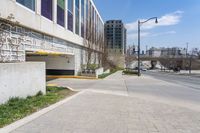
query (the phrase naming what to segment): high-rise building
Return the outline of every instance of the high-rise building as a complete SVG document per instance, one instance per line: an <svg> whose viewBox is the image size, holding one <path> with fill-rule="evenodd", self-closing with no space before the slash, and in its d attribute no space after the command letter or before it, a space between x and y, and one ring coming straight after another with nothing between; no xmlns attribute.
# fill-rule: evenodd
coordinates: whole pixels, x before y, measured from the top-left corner
<svg viewBox="0 0 200 133"><path fill-rule="evenodd" d="M104 27L104 23L93 1L94 0L1 0L0 3L0 47L0 62L15 62L38 61L42 61L46 63L47 74L71 74L69 75L77 74L81 69L81 64L87 64L88 59L91 64L96 64L100 63L99 58L103 54ZM89 55L92 55L91 59L88 58ZM93 45L94 46L88 45L88 42ZM92 50L92 54L87 52Z"/></svg>
<svg viewBox="0 0 200 133"><path fill-rule="evenodd" d="M108 22L107 20L104 26L104 30L105 28L104 32L106 41L107 48L109 52L114 53L118 53L125 54L126 52L126 40L127 42L126 37L127 31L122 21L123 20L109 20Z"/></svg>
<svg viewBox="0 0 200 133"><path fill-rule="evenodd" d="M150 49L146 51L146 56L153 57L169 57L173 58L171 57L175 58L186 57L187 54L186 49L187 48L174 47L170 48L166 48L162 47L163 48L157 48L154 47L150 48Z"/></svg>

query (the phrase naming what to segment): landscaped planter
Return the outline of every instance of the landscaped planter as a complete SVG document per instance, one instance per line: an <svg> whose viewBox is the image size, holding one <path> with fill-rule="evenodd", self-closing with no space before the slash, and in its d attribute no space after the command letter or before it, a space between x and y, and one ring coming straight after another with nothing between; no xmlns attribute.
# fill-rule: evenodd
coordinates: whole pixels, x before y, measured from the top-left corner
<svg viewBox="0 0 200 133"><path fill-rule="evenodd" d="M98 78L98 74L99 75L103 74L104 69L103 68L99 68L95 70L89 69L85 69L81 72L81 76L95 77Z"/></svg>

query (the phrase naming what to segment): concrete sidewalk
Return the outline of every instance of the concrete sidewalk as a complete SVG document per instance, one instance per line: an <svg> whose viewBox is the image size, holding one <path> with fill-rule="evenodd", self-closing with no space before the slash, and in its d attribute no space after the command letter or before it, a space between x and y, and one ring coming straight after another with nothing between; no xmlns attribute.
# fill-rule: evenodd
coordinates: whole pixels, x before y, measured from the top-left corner
<svg viewBox="0 0 200 133"><path fill-rule="evenodd" d="M94 80L86 79L88 80L80 79L67 79L61 78L53 80L48 82L48 84L51 84L65 87L69 87L74 89L78 91L80 91L88 89L101 91L105 91L109 92L114 93L125 95L127 95L127 91L126 86L124 82L124 79L122 75L122 71L119 71L109 76L104 79Z"/></svg>
<svg viewBox="0 0 200 133"><path fill-rule="evenodd" d="M147 100L142 100L142 99L124 96L115 95L99 93L89 91L85 91L85 92L78 96L78 97L67 102L53 110L43 115L19 128L12 132L15 133L196 133L200 132L200 113L184 108L180 108L175 106L171 106L166 104L162 104L157 102L151 102Z"/></svg>
<svg viewBox="0 0 200 133"><path fill-rule="evenodd" d="M157 95L162 96L158 88L164 85L175 87L177 85L145 76L139 78L131 76L122 75L120 71L102 80L90 80L68 79L59 79L53 80L47 83L56 84L62 86L69 86L77 90L81 90L81 93L72 99L68 100L59 106L14 130L13 133L79 133L196 133L200 132L200 110L193 109L188 106L179 106L174 99L171 99L166 102L161 101L159 97L153 98L149 97L152 93L146 93L150 85L152 91L155 87L155 91ZM164 94L168 88L163 88Z"/></svg>

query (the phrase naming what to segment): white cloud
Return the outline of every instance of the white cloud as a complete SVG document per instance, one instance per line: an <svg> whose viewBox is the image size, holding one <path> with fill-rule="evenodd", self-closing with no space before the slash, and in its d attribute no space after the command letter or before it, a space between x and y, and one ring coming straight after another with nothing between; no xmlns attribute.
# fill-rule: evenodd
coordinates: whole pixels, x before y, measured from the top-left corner
<svg viewBox="0 0 200 133"><path fill-rule="evenodd" d="M128 34L128 39L129 41L133 41L137 39L138 37L138 33L132 33ZM148 32L141 32L140 36L143 37L149 36L151 34Z"/></svg>
<svg viewBox="0 0 200 133"><path fill-rule="evenodd" d="M176 31L168 31L166 32L155 33L145 32L141 32L141 36L142 38L147 37L155 37L165 35L176 34ZM133 41L137 40L138 36L138 33L129 33L128 36L128 40L129 42L133 42Z"/></svg>
<svg viewBox="0 0 200 133"><path fill-rule="evenodd" d="M165 15L160 17L159 19L158 17L158 22L156 25L154 20L153 20L146 23L142 26L142 29L150 29L160 26L166 26L175 25L179 23L183 13L183 11L178 11L168 14ZM138 22L136 21L131 23L126 24L126 27L129 33L132 32L136 31L138 27L137 26ZM141 21L145 21L147 19L140 19Z"/></svg>
<svg viewBox="0 0 200 133"><path fill-rule="evenodd" d="M152 34L150 35L155 37L156 36L167 35L172 34L176 34L176 31L166 31L168 32L164 32Z"/></svg>
<svg viewBox="0 0 200 133"><path fill-rule="evenodd" d="M135 31L137 30L138 26L138 22L137 21L135 22L129 23L124 26L126 27L128 32Z"/></svg>
<svg viewBox="0 0 200 133"><path fill-rule="evenodd" d="M164 15L158 18L158 22L156 25L154 20L153 20L146 23L141 26L141 37L152 37L166 35L173 34L177 33L174 31L170 31L157 33L153 33L147 32L147 30L152 29L157 27L166 26L177 25L181 20L182 14L185 12L181 11L175 11L175 12L167 14ZM137 33L138 27L138 23L139 22L135 21L134 22L126 24L127 32L128 43L132 42L137 40L138 35ZM140 19L141 21L145 21L147 19Z"/></svg>

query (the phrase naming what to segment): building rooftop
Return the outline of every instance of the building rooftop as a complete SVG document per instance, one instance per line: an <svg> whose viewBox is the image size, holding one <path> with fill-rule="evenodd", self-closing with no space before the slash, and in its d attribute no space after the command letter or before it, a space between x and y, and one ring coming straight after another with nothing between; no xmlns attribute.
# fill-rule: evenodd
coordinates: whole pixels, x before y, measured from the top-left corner
<svg viewBox="0 0 200 133"><path fill-rule="evenodd" d="M122 20L109 20L107 21L105 22L107 23L123 23Z"/></svg>

